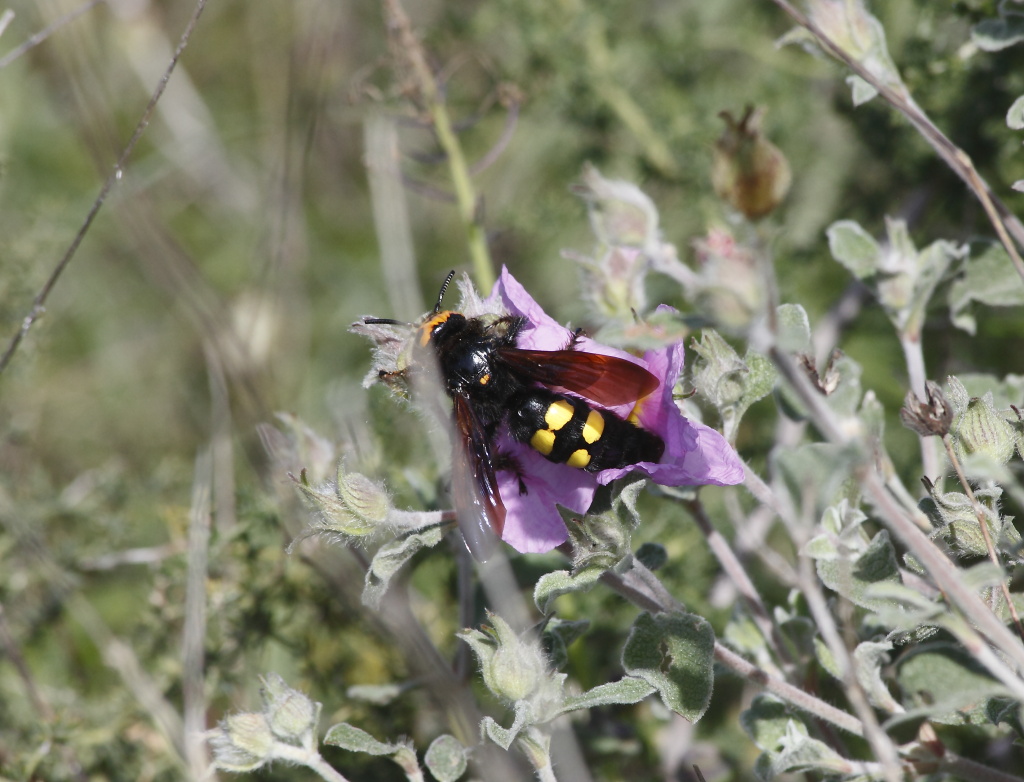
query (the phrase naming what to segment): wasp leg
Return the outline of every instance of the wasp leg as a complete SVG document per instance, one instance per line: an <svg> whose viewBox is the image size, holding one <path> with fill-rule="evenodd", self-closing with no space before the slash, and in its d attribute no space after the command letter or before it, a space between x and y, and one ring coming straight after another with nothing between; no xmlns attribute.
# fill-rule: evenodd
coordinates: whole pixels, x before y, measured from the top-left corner
<svg viewBox="0 0 1024 782"><path fill-rule="evenodd" d="M513 473L518 481L519 495L527 495L528 489L523 478L523 471L517 459L509 453L505 452L499 452L494 457L494 467L495 471L505 471Z"/></svg>

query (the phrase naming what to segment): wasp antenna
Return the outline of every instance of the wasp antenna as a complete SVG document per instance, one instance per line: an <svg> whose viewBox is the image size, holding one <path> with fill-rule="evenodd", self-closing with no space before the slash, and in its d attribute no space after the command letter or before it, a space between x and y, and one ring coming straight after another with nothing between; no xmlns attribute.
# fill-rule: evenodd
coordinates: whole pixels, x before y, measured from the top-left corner
<svg viewBox="0 0 1024 782"><path fill-rule="evenodd" d="M367 325L385 325L412 326L412 324L403 321L387 318L381 318L367 317L362 321Z"/></svg>
<svg viewBox="0 0 1024 782"><path fill-rule="evenodd" d="M455 270L451 270L442 285L439 293L436 305L434 309L434 315L441 311L441 303L449 285L455 275Z"/></svg>

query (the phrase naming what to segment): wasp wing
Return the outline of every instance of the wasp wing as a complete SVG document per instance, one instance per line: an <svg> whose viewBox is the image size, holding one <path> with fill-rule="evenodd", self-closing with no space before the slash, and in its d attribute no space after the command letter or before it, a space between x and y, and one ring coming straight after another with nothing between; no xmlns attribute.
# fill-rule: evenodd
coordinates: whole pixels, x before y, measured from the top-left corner
<svg viewBox="0 0 1024 782"><path fill-rule="evenodd" d="M489 438L467 398L455 394L454 402L456 434L452 462L452 495L460 529L470 551L477 560L486 561L494 552L496 540L500 538L504 527L506 510L501 499L494 470Z"/></svg>
<svg viewBox="0 0 1024 782"><path fill-rule="evenodd" d="M498 349L500 358L525 378L544 385L557 387L578 394L602 406L613 406L637 401L654 391L660 384L658 378L640 365L619 357L573 350L544 351L513 348Z"/></svg>

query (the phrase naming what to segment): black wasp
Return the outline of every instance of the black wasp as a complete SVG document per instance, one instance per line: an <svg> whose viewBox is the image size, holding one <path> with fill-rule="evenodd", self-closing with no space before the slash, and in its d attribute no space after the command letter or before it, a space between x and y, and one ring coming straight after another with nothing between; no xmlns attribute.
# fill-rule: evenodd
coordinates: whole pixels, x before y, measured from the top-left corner
<svg viewBox="0 0 1024 782"><path fill-rule="evenodd" d="M502 422L515 440L530 445L550 461L593 472L644 462L657 462L665 451L662 438L602 408L633 403L657 389L660 380L644 368L623 358L574 350L575 337L562 350L536 350L517 348L517 338L528 322L524 316L506 316L487 319L441 309L441 302L455 271L451 272L442 285L435 308L417 326L410 369L423 368L436 361L445 390L454 403L455 438L453 460L452 492L461 530L472 553L480 559L486 559L495 534L500 538L506 515L494 470L516 467L510 456L496 452L494 441ZM409 325L392 319L364 318L364 324ZM382 379L392 373L381 370ZM527 489L520 479L521 492Z"/></svg>

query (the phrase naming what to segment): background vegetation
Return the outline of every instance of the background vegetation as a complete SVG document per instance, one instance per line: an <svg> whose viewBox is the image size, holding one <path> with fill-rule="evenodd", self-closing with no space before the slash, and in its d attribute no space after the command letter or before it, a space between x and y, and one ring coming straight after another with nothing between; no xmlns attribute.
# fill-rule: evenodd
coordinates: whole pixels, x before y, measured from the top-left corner
<svg viewBox="0 0 1024 782"><path fill-rule="evenodd" d="M15 3L0 38L0 324L7 343L75 239L109 176L110 193L0 378L0 766L7 779L188 779L206 762L185 736L258 703L258 675L271 670L324 705L324 725L347 720L382 739L410 735L422 751L439 732L458 732L455 706L416 686L383 705L347 691L352 685L416 684L424 642L451 660L460 654L456 560L442 547L411 567L406 609L422 635L397 641L395 623L360 605L365 556L316 539L285 553L308 521L286 471L329 475L339 453L366 475L387 479L397 507L435 508L445 475L420 418L361 381L370 366L368 345L346 329L366 313L412 320L428 308L446 271L470 267L465 230L451 196L449 171L411 95L378 4L309 1L208 3L139 141L119 172L115 168L190 21L191 4L136 1ZM767 107L763 130L788 158L794 182L785 204L770 219L779 301L802 303L814 324L837 321L836 344L856 363L885 410L885 441L897 475L916 493L922 471L917 435L899 426L897 412L909 387L901 346L879 304L831 256L825 230L842 218L883 240L886 215L904 218L916 245L994 241L994 231L980 203L903 116L880 98L854 108L843 65L797 46L775 45L795 24L772 2L557 2L411 2L407 9L444 87L444 98L468 161L491 163L473 176L493 262L507 265L554 317L590 327L575 267L561 251L592 252L594 242L584 203L569 190L589 162L607 177L636 182L658 207L664 237L691 264L693 241L730 218L710 182L712 148L724 127L718 112ZM1012 209L1018 204L1010 185L1024 176L1019 133L1006 127L1006 112L1024 90L1024 48L983 51L972 38L973 25L996 18L995 3L914 1L873 6L907 89ZM575 723L580 749L595 779L686 779L697 762L708 780L749 779L759 752L738 721L754 688L722 671L707 715L693 727L654 702L592 710ZM672 594L723 634L735 597L695 524L665 504L646 497L634 544L659 541L669 554L659 575ZM952 327L948 310L935 305L923 325L927 375L1018 372L1024 318L1019 308L978 308L975 335ZM587 640L570 647L567 673L584 689L621 676L619 652L637 609L604 588L561 597L559 616L592 620ZM1024 768L1014 737L987 724L942 736L957 751L1010 771ZM781 417L771 399L755 404L739 432L738 451L764 475ZM742 489L707 491L714 522L742 551L746 531L728 522L756 504ZM324 756L351 779L403 779L389 760L325 749ZM777 574L754 557L748 565L768 605L800 613ZM541 573L567 565L554 554L514 558L515 578L527 593ZM394 132L405 186L373 167L374 145ZM294 439L294 465L269 457L258 426L277 425ZM829 701L843 701L842 689L810 661L794 678ZM692 310L676 284L652 274L648 298ZM784 532L768 530L766 544L788 563L798 556ZM275 764L260 779L312 779L312 773ZM832 318L840 299L852 305L852 317ZM502 712L478 690L485 712Z"/></svg>

